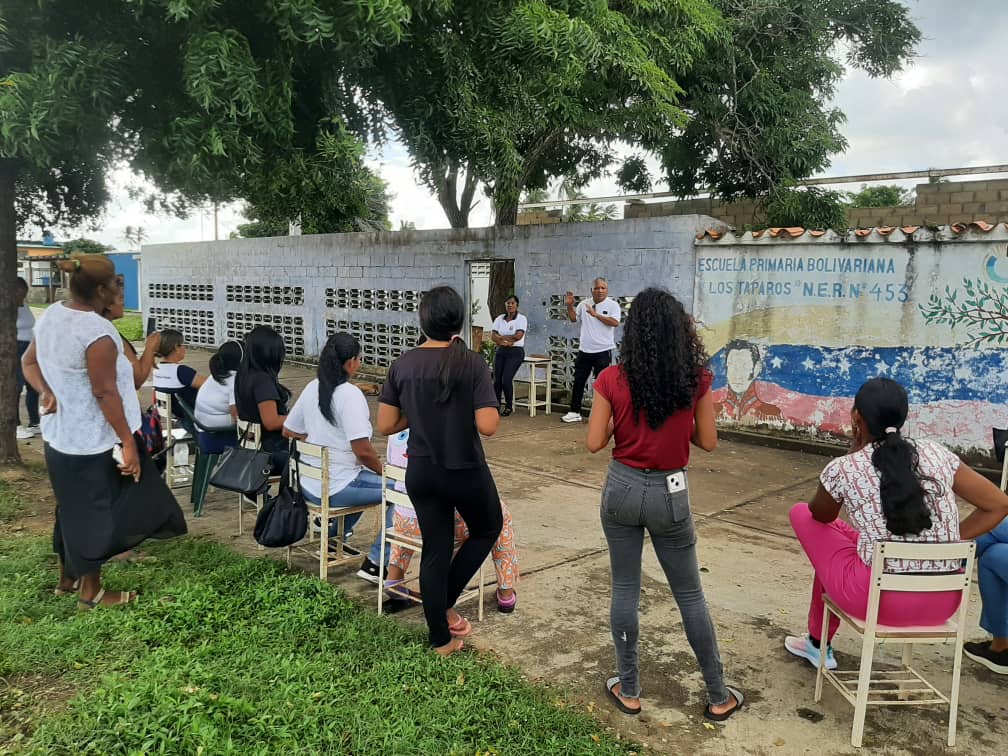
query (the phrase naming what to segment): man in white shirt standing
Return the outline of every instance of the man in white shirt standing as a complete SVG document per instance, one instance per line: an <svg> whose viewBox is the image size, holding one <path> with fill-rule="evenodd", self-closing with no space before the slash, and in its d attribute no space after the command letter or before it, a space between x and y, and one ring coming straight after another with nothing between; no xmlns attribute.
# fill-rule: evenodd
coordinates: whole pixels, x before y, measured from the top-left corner
<svg viewBox="0 0 1008 756"><path fill-rule="evenodd" d="M563 422L569 423L582 422L581 409L584 391L589 375L593 373L596 379L601 371L610 365L615 344L615 330L621 319L620 307L616 301L608 297L608 285L606 279L599 277L592 282L592 300L583 300L575 310L573 293L569 291L565 294L568 319L572 322L580 321L580 345L575 360L570 409L562 418Z"/></svg>

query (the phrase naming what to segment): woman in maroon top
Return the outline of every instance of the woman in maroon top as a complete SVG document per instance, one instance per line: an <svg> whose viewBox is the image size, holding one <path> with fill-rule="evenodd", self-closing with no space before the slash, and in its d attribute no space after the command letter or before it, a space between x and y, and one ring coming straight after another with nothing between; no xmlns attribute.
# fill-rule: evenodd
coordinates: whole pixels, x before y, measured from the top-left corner
<svg viewBox="0 0 1008 756"><path fill-rule="evenodd" d="M619 675L606 680L607 693L622 712L635 715L641 712L637 649L639 636L638 608L641 585L641 563L644 534L647 530L680 611L687 637L701 668L710 700L703 713L708 720L724 721L743 706L743 694L725 683L715 635L700 581L686 472L691 443L711 452L717 444L708 360L690 317L676 297L662 289L648 288L636 297L626 321L618 365L606 368L596 380L586 446L594 453L616 440L602 496L600 516L610 553L612 582L611 627Z"/></svg>

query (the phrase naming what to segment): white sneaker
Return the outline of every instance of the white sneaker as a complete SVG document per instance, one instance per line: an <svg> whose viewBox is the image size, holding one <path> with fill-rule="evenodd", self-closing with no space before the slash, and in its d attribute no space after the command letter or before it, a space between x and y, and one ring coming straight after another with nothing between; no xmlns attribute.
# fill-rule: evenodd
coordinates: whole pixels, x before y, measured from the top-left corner
<svg viewBox="0 0 1008 756"><path fill-rule="evenodd" d="M35 437L39 432L38 426L17 426L16 435L17 440L26 440Z"/></svg>
<svg viewBox="0 0 1008 756"><path fill-rule="evenodd" d="M568 412L561 418L563 423L574 423L582 421L582 417L580 413Z"/></svg>

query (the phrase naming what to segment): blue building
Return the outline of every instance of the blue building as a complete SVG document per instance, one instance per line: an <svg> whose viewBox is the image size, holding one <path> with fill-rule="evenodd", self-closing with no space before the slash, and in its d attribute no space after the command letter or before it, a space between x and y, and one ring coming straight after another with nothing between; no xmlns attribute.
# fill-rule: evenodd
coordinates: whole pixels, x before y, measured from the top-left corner
<svg viewBox="0 0 1008 756"><path fill-rule="evenodd" d="M140 310L140 282L138 252L128 251L110 251L105 253L108 258L113 261L117 274L124 276L125 286L125 309L130 310Z"/></svg>

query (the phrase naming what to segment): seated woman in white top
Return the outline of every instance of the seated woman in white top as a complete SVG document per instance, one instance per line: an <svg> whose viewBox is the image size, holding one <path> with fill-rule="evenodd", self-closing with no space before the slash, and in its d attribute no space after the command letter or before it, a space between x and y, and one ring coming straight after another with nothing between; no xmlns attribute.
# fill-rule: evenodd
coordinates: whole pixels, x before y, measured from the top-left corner
<svg viewBox="0 0 1008 756"><path fill-rule="evenodd" d="M172 412L178 419L183 419L187 416L179 407L177 399L183 400L189 408L194 408L197 392L206 380L206 376L201 376L192 368L181 363L185 359L186 353L183 334L175 329L163 329L155 356L161 360L154 372L153 383L156 391L172 394Z"/></svg>
<svg viewBox="0 0 1008 756"><path fill-rule="evenodd" d="M814 569L807 636L790 636L785 639L786 650L818 667L821 646L826 645L826 668L836 669L830 642L841 621L833 614L826 638L821 638L824 592L845 612L863 621L866 617L875 542L884 541L945 543L975 538L993 529L1008 513L1008 498L999 488L964 464L950 450L932 441L906 439L900 431L908 416L908 397L902 386L889 378L872 378L858 390L851 413L853 433L850 453L827 464L812 502L796 504L790 511L791 524ZM936 625L944 623L959 607L961 591L937 592L882 592L877 621L891 626ZM886 572L954 572L962 567L951 561L889 559ZM956 495L977 508L960 523ZM836 518L844 507L852 525Z"/></svg>
<svg viewBox="0 0 1008 756"><path fill-rule="evenodd" d="M243 356L243 347L238 341L226 341L209 360L210 379L203 382L196 395L194 413L196 420L208 429L226 431L235 429L237 418L234 393L235 376ZM210 453L221 453L225 447L237 445L237 435L216 434L211 435L200 431L199 438L201 450Z"/></svg>
<svg viewBox="0 0 1008 756"><path fill-rule="evenodd" d="M371 442L372 430L369 407L363 392L349 381L360 368L360 345L355 338L345 333L336 333L329 338L320 355L316 379L307 385L284 421L284 436L328 448L329 466L329 506L336 508L357 506L380 502L382 498L381 462ZM378 563L380 559L380 539L375 543L358 574L377 583L380 579ZM318 504L321 500L320 481L302 477L301 489L307 501ZM299 460L303 464L319 467L320 459L303 454ZM345 530L350 531L361 515L349 515L345 521Z"/></svg>

